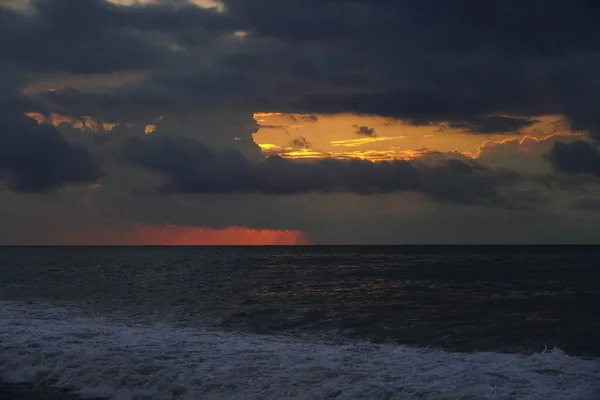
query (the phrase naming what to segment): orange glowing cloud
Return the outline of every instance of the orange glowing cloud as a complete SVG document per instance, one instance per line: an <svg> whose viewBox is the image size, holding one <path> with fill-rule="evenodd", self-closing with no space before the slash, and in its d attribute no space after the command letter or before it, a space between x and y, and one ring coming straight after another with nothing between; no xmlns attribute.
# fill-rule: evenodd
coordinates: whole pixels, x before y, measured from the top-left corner
<svg viewBox="0 0 600 400"><path fill-rule="evenodd" d="M148 135L153 133L156 132L157 128L156 125L152 124L149 124L145 126L144 131L145 134Z"/></svg>
<svg viewBox="0 0 600 400"><path fill-rule="evenodd" d="M395 137L369 137L356 139L342 140L331 141L330 144L335 147L358 147L375 142L390 141L407 138L404 136L397 136Z"/></svg>
<svg viewBox="0 0 600 400"><path fill-rule="evenodd" d="M58 127L63 124L71 125L74 128L82 131L86 130L95 131L99 131L103 130L108 131L112 130L118 125L113 123L102 123L89 116L83 116L79 118L68 117L53 113L48 117L40 113L34 112L26 112L25 115L35 120L40 124L48 123L56 127Z"/></svg>
<svg viewBox="0 0 600 400"><path fill-rule="evenodd" d="M498 143L505 145L508 141L522 152L527 152L529 147L535 147L536 141L542 141L549 135L575 135L562 115L536 116L536 122L507 137L510 132L503 132L492 134L474 134L446 123L417 126L398 120L373 116L348 114L322 115L294 114L270 112L258 112L253 115L259 128L252 136L266 156L277 155L285 158L306 159L329 158L357 158L376 162L398 159L411 159L423 154L425 149L445 153L456 153L477 159L482 150ZM377 136L367 137L356 134L356 126L365 126L377 132ZM295 137L302 137L308 145L299 150L289 141Z"/></svg>
<svg viewBox="0 0 600 400"><path fill-rule="evenodd" d="M305 245L310 243L302 232L295 230L268 230L239 227L230 227L222 229L213 229L171 225L158 226L138 224L134 224L124 229L113 228L109 229L97 229L86 231L79 231L64 235L58 239L59 244L70 245L156 245L175 246L198 245L251 245L255 246L266 245Z"/></svg>
<svg viewBox="0 0 600 400"><path fill-rule="evenodd" d="M584 134L576 132L567 132L562 133L552 134L541 137L535 137L527 135L520 137L522 138L512 137L497 141L487 140L482 143L475 154L469 155L475 158L480 158L483 156L496 150L500 150L504 151L508 149L516 153L532 153L536 151L539 146L546 144L550 147L555 141L584 140L587 138Z"/></svg>
<svg viewBox="0 0 600 400"><path fill-rule="evenodd" d="M117 127L121 125L128 128L138 126L135 124L122 124L111 122L102 122L90 116L72 117L57 114L53 113L48 116L37 112L25 112L25 115L35 120L39 124L50 124L58 128L63 124L68 125L75 129L82 131L107 132L113 131ZM142 125L145 136L151 134L157 131L157 126L153 124ZM161 121L163 117L155 118L156 121Z"/></svg>

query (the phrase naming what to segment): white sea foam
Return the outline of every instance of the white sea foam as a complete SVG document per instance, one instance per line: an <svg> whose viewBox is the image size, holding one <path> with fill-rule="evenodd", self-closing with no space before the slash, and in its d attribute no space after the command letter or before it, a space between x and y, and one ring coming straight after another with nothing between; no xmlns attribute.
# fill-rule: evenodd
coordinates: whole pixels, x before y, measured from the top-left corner
<svg viewBox="0 0 600 400"><path fill-rule="evenodd" d="M345 399L553 399L600 400L600 360L585 360L569 356L559 350L528 356L488 353L452 353L399 346L352 343L336 344L304 341L287 338L177 328L164 325L130 325L112 323L80 314L74 310L26 305L0 301L0 380L14 383L45 383L60 388L68 388L85 397L105 397L117 399L283 399L287 398L310 399L334 398Z"/></svg>

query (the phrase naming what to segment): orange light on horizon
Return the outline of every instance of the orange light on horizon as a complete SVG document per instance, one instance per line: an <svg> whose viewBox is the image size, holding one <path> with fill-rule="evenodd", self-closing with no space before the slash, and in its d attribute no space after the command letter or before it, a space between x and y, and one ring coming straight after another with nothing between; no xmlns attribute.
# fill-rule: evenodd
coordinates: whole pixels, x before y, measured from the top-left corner
<svg viewBox="0 0 600 400"><path fill-rule="evenodd" d="M57 244L68 245L152 245L175 246L230 245L249 245L253 246L272 245L306 245L310 243L303 232L295 230L278 230L256 229L235 226L221 229L202 228L187 226L169 225L159 226L140 224L135 224L123 229L94 229L86 231L79 231L59 237Z"/></svg>

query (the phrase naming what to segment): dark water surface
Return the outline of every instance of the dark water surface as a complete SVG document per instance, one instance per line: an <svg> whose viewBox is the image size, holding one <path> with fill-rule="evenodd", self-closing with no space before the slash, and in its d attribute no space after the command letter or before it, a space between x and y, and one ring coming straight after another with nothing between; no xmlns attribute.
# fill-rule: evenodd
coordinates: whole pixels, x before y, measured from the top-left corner
<svg viewBox="0 0 600 400"><path fill-rule="evenodd" d="M308 246L296 247L0 247L0 299L40 301L81 309L110 318L144 323L165 318L181 326L212 326L220 329L259 333L277 333L326 338L340 337L365 339L369 341L431 347L469 352L486 351L531 353L556 346L571 355L600 357L600 247L586 246L489 246L383 246L379 247Z"/></svg>

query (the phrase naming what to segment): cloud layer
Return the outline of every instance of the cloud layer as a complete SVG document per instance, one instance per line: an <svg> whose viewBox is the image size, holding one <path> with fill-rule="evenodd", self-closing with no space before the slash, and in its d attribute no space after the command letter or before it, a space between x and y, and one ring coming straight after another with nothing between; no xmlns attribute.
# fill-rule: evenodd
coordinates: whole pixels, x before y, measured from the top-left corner
<svg viewBox="0 0 600 400"><path fill-rule="evenodd" d="M597 109L600 99L600 4L592 1L546 0L487 2L468 0L435 3L416 0L222 0L223 7L201 7L188 0L109 1L103 0L14 0L0 3L0 182L11 190L1 194L16 203L21 193L52 193L67 203L72 190L96 211L105 203L122 219L156 219L169 224L167 216L180 211L180 198L200 204L208 196L218 196L216 203L250 211L234 215L218 214L229 225L251 225L257 229L274 221L250 210L280 208L275 229L324 230L318 204L299 199L324 193L331 198L369 199L362 209L337 205L331 209L348 211L336 219L337 235L344 231L344 219L352 217L354 226L367 223L369 218L387 220L373 204L390 194L418 209L424 195L443 211L427 216L426 235L446 211L467 205L538 210L566 205L573 210L592 210L600 195L592 184L600 177L600 114ZM350 137L330 138L329 145L359 146L379 140L377 151L410 155L413 159L379 163L357 160L294 160L265 156L252 138L258 127L252 116L258 112L295 113L290 123L309 126L328 119L327 114L359 114L368 120L341 128ZM323 156L328 151L316 148L317 139L290 130L281 145L297 156ZM478 153L437 154L436 143L453 140L439 131L482 143ZM548 116L564 117L570 131L533 133L533 127ZM102 128L97 133L64 124L52 127L53 114L70 121L91 121ZM430 129L425 148L404 147L413 129ZM589 192L574 201L564 189L575 182ZM208 212L194 223L224 227ZM151 186L159 196L132 196L141 186L148 195ZM393 128L372 124L373 116L383 117ZM35 112L45 124L23 116ZM91 195L85 189L94 183L100 184ZM390 205L385 211L393 214L398 206ZM178 214L180 225L187 221Z"/></svg>
<svg viewBox="0 0 600 400"><path fill-rule="evenodd" d="M597 144L579 140L568 143L561 142L555 143L548 155L548 158L556 169L567 174L588 174L600 178L600 153Z"/></svg>
<svg viewBox="0 0 600 400"><path fill-rule="evenodd" d="M599 122L595 106L600 99L600 43L595 39L600 33L596 22L600 14L597 2L548 1L522 1L485 2L466 0L448 5L409 0L292 0L282 3L277 0L226 0L224 13L198 7L185 1L159 1L127 8L100 0L34 0L35 14L26 14L0 8L0 50L9 67L30 72L110 72L136 69L152 72L143 83L120 96L149 96L166 103L183 97L200 105L251 111L261 110L318 113L356 112L401 118L419 125L446 121L475 133L512 132L530 123L529 117L547 114L566 114L575 128L597 133Z"/></svg>
<svg viewBox="0 0 600 400"><path fill-rule="evenodd" d="M251 163L238 151L215 152L198 143L188 140L177 140L167 137L156 137L147 139L134 139L127 143L121 154L131 162L168 176L169 181L161 190L166 193L260 193L272 195L291 195L315 192L326 193L344 192L364 195L400 192L416 192L424 194L436 201L470 204L500 204L504 201L495 188L513 182L520 177L515 174L489 171L479 164L465 159L450 158L431 163L418 160L410 161L375 162L359 160L324 159L313 162L302 162L287 160L277 156L271 157L260 163Z"/></svg>
<svg viewBox="0 0 600 400"><path fill-rule="evenodd" d="M88 151L80 147L69 144L64 138L52 125L39 125L34 121L24 115L0 116L0 175L8 183L8 187L19 192L42 192L52 190L68 184L78 184L95 182L104 175L102 171Z"/></svg>

